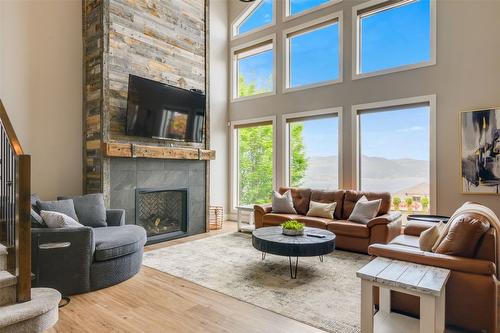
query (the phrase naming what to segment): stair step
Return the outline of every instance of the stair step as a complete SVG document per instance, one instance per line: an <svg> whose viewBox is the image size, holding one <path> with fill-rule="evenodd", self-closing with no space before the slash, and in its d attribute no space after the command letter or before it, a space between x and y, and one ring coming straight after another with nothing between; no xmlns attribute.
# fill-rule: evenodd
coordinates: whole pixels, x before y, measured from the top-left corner
<svg viewBox="0 0 500 333"><path fill-rule="evenodd" d="M16 286L17 280L15 276L10 273L6 271L0 271L0 306L12 304L16 302Z"/></svg>
<svg viewBox="0 0 500 333"><path fill-rule="evenodd" d="M55 324L58 319L58 305L61 299L61 294L56 290L48 288L33 288L31 301L23 303L18 303L6 306L0 308L0 333L28 332L33 333L44 332Z"/></svg>

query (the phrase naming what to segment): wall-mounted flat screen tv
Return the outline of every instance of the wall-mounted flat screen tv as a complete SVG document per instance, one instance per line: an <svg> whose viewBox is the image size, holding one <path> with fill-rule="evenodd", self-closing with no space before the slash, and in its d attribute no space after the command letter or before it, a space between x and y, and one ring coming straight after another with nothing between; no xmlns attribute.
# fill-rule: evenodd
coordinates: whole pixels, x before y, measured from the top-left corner
<svg viewBox="0 0 500 333"><path fill-rule="evenodd" d="M151 80L132 75L129 75L128 97L127 110L127 127L126 131L127 135L187 142L202 142L205 118L205 111L206 99L204 94L196 91L187 90Z"/></svg>

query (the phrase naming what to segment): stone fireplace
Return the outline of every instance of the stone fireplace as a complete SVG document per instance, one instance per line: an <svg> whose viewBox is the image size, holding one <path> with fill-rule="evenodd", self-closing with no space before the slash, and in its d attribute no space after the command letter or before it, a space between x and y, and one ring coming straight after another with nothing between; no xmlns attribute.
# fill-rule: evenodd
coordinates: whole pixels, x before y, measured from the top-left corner
<svg viewBox="0 0 500 333"><path fill-rule="evenodd" d="M147 233L149 243L166 240L182 236L186 234L187 230L188 217L187 206L188 188L179 189L157 188L152 189L138 188L135 191L136 202L135 207L135 224L143 227Z"/></svg>

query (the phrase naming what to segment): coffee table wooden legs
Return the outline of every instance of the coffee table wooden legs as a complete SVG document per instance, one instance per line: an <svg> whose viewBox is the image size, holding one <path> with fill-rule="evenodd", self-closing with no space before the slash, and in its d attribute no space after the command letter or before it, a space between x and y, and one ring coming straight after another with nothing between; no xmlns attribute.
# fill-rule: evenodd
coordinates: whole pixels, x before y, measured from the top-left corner
<svg viewBox="0 0 500 333"><path fill-rule="evenodd" d="M298 257L296 257L295 264L295 266L293 270L292 261L292 257L289 257L289 261L290 273L291 279L296 279L297 275L298 261Z"/></svg>

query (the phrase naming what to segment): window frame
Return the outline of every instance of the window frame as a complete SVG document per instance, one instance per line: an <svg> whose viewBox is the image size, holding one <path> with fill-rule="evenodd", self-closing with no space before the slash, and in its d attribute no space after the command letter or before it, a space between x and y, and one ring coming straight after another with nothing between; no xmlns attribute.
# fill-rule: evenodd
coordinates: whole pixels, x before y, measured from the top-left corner
<svg viewBox="0 0 500 333"><path fill-rule="evenodd" d="M282 93L284 94L292 92L304 90L341 83L343 82L343 11L339 11L318 18L296 26L286 29L282 33L283 56L282 63L283 63L282 70ZM328 20L338 24L339 55L338 53L339 61L339 75L338 79L319 82L296 87L290 87L290 79L291 75L290 70L290 37L287 37L291 34L301 35L301 31L305 31L303 33L311 32L324 27L322 24L328 25ZM320 27L313 28L318 25Z"/></svg>
<svg viewBox="0 0 500 333"><path fill-rule="evenodd" d="M276 95L276 34L271 34L258 39L253 40L250 42L242 44L235 46L230 49L230 56L231 62L230 67L230 88L231 102L235 102L270 96ZM268 92L258 94L249 96L238 97L238 64L237 53L243 49L252 49L252 47L257 47L262 44L267 42L271 42L272 46L273 61L272 66L273 68L272 73L273 77L272 90Z"/></svg>
<svg viewBox="0 0 500 333"><path fill-rule="evenodd" d="M282 16L283 22L287 22L295 19L321 10L328 7L341 3L344 0L330 0L322 4L312 8L303 11L297 14L293 15L290 13L291 7L290 0L285 0L282 5L283 11Z"/></svg>
<svg viewBox="0 0 500 333"><path fill-rule="evenodd" d="M416 69L436 65L436 52L437 44L436 40L437 36L436 13L436 0L430 0L430 60L418 63L399 66L366 73L360 73L361 55L361 34L360 27L361 17L357 12L373 7L377 7L372 11L375 13L414 2L415 0L372 0L352 7L352 43L353 47L352 72L352 80L372 77ZM387 3L386 7L383 3Z"/></svg>
<svg viewBox="0 0 500 333"><path fill-rule="evenodd" d="M239 151L237 127L243 125L249 126L250 127L255 124L257 126L262 123L271 122L273 130L273 142L272 146L273 152L273 172L272 177L273 179L272 184L274 191L277 187L276 172L277 168L276 151L276 140L277 136L276 129L276 116L269 116L263 117L242 120L230 121L230 200L230 213L236 213L236 208L239 204Z"/></svg>
<svg viewBox="0 0 500 333"><path fill-rule="evenodd" d="M334 107L329 108L283 114L282 117L281 127L282 133L281 144L283 145L282 150L282 182L283 186L288 187L290 186L290 153L289 130L289 119L300 118L314 118L320 116L326 116L331 115L338 118L338 188L342 189L344 185L343 172L343 135L342 131L343 107Z"/></svg>
<svg viewBox="0 0 500 333"><path fill-rule="evenodd" d="M429 177L430 193L430 214L436 214L437 208L437 172L436 127L436 95L427 95L414 97L397 99L363 104L352 105L351 110L351 129L352 137L351 139L352 145L351 149L352 153L352 162L353 170L351 187L356 190L359 190L360 166L360 128L359 115L364 112L369 111L376 112L377 109L384 109L410 106L420 104L428 104L429 110L429 137L429 168L430 173Z"/></svg>
<svg viewBox="0 0 500 333"><path fill-rule="evenodd" d="M246 37L267 29L275 25L276 23L276 12L277 0L271 0L273 5L272 8L272 20L271 22L253 30L243 33L237 34L238 27L247 17L251 15L264 0L256 0L256 1L249 3L247 8L240 14L234 19L231 25L231 32L230 37L231 41Z"/></svg>

